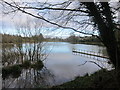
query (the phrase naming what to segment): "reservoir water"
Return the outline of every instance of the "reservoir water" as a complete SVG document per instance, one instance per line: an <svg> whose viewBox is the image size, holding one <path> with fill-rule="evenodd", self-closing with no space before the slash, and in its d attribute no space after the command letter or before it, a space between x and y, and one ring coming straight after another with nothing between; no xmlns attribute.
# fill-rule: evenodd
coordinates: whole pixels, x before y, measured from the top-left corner
<svg viewBox="0 0 120 90"><path fill-rule="evenodd" d="M84 55L75 54L71 51L74 50L82 50L93 51L102 55L107 55L106 50L106 48L102 46L95 45L77 44L73 44L65 42L43 42L47 44L44 45L45 51L47 55L46 59L42 62L44 62L44 66L42 70L27 69L22 70L22 71L21 75L17 78L14 78L10 76L4 80L2 82L3 88L31 88L46 87L50 87L55 85L59 85L61 84L75 79L76 77L85 75L86 74L90 75L91 74L101 69L99 66L94 63L90 62L84 63L87 61L93 61L99 64L100 66L104 68L108 68L108 69L112 66L107 63L102 63L100 62L98 63L98 59L101 60L103 60L99 58L95 59L94 59ZM22 44L22 48L25 49L25 47L29 48L30 47L26 45L28 44ZM107 61L107 59L104 59L104 61Z"/></svg>

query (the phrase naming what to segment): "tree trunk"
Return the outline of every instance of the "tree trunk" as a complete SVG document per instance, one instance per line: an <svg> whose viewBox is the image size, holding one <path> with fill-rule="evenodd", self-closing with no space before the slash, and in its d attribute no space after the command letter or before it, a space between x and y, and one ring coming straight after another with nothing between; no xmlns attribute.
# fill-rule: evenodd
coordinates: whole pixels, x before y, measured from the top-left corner
<svg viewBox="0 0 120 90"><path fill-rule="evenodd" d="M103 44L106 46L109 57L111 62L112 62L116 69L120 67L120 51L118 47L114 32L113 28L114 30L114 28L111 27L111 25L107 25L110 23L111 24L110 19L109 19L108 18L110 18L110 17L106 18L107 21L107 18L109 20L110 21L106 22L104 21L101 15L98 11L96 5L92 2L87 3L89 2L86 3L82 3L85 5L86 5L87 9L90 11L90 15L91 13L93 17L94 17L98 27L100 34ZM106 17L108 16L107 14Z"/></svg>

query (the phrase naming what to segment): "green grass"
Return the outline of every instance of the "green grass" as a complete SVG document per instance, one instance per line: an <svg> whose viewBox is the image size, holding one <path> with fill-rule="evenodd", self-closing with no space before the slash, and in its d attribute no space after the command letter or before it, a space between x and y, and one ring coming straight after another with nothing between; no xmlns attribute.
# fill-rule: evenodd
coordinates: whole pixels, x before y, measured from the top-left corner
<svg viewBox="0 0 120 90"><path fill-rule="evenodd" d="M115 70L109 71L103 70L99 70L101 71L98 71L91 75L90 76L86 75L82 77L76 77L75 80L68 82L64 83L64 84L52 87L53 88L120 88L120 86L118 84L120 76L119 78L116 78L116 76L115 72L116 74Z"/></svg>

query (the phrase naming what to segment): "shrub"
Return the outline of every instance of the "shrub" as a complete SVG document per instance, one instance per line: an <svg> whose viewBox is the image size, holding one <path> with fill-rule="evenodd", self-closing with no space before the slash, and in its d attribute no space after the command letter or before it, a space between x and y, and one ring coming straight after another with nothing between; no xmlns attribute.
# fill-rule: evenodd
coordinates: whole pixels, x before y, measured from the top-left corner
<svg viewBox="0 0 120 90"><path fill-rule="evenodd" d="M2 68L2 77L3 79L7 78L10 73L10 69L8 68Z"/></svg>
<svg viewBox="0 0 120 90"><path fill-rule="evenodd" d="M37 69L42 69L43 67L44 66L42 61L38 61L34 64L32 64L32 68Z"/></svg>
<svg viewBox="0 0 120 90"><path fill-rule="evenodd" d="M16 78L16 77L20 76L22 69L20 66L21 65L12 65L14 66L10 66L2 68L2 78L4 79L8 77L10 75L11 75Z"/></svg>
<svg viewBox="0 0 120 90"><path fill-rule="evenodd" d="M15 65L11 67L11 72L13 73L11 73L14 78L16 78L20 76L22 69L19 65Z"/></svg>
<svg viewBox="0 0 120 90"><path fill-rule="evenodd" d="M23 62L22 66L27 69L28 68L31 66L31 62L28 60L27 60Z"/></svg>

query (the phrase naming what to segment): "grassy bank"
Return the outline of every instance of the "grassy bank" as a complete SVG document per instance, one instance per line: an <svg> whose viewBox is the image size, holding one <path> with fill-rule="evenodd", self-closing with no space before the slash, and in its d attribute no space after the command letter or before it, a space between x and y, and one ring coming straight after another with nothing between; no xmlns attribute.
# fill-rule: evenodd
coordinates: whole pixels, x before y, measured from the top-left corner
<svg viewBox="0 0 120 90"><path fill-rule="evenodd" d="M85 76L81 77L76 77L75 80L65 83L64 84L52 87L53 88L120 88L120 85L119 87L118 82L120 79L119 80L120 76L119 78L116 78L116 71L115 70L109 71L103 70L102 70L95 72L95 73L90 75L90 76L86 74Z"/></svg>

